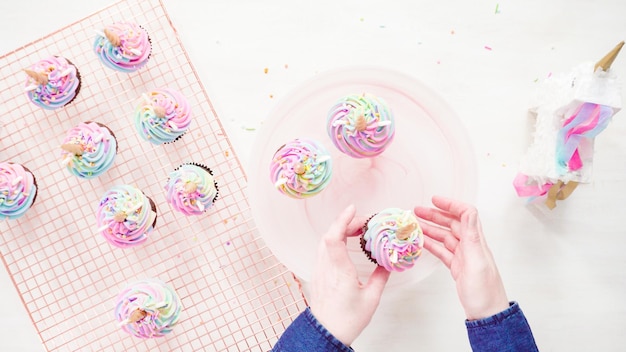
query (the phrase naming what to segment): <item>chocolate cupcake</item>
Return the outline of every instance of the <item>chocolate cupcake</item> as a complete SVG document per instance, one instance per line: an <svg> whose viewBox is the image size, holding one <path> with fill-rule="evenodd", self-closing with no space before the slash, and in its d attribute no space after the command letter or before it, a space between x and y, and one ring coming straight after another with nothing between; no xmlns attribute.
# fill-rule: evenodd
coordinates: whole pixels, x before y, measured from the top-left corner
<svg viewBox="0 0 626 352"><path fill-rule="evenodd" d="M100 176L109 169L112 165L118 150L118 146L116 138L113 132L106 126L100 123L88 121L70 129L67 134L61 145L62 151L63 163L68 171L72 174L80 178L90 179Z"/></svg>
<svg viewBox="0 0 626 352"><path fill-rule="evenodd" d="M129 22L118 22L106 26L102 32L98 31L93 48L95 53L101 62L107 67L116 71L127 73L136 72L147 64L151 55L152 46L150 38L146 30L142 27L135 23Z"/></svg>
<svg viewBox="0 0 626 352"><path fill-rule="evenodd" d="M33 205L37 195L37 183L34 174L27 168L20 164L9 162L0 162L0 220L5 219L16 219L24 215Z"/></svg>
<svg viewBox="0 0 626 352"><path fill-rule="evenodd" d="M201 215L213 206L218 197L219 193L218 185L213 176L212 170L205 165L194 163L186 163L181 165L171 172L165 185L166 197L167 202L176 210L188 216L193 215Z"/></svg>
<svg viewBox="0 0 626 352"><path fill-rule="evenodd" d="M58 56L51 56L37 62L24 70L27 75L25 86L26 95L31 102L40 107L48 110L52 110L64 107L74 101L80 91L81 85L81 77L79 72L75 65L65 58Z"/></svg>
<svg viewBox="0 0 626 352"><path fill-rule="evenodd" d="M127 248L140 245L146 242L148 238L155 228L157 220L157 210L154 201L137 188L129 185L120 185L111 188L101 198L97 212L97 220L98 232L111 244L120 248Z"/></svg>
<svg viewBox="0 0 626 352"><path fill-rule="evenodd" d="M362 234L360 241L362 250L371 261L383 267L389 271L401 272L413 267L416 261L421 254L423 248L424 242L423 234L416 217L412 211L395 208L387 208L374 215L364 224Z"/></svg>

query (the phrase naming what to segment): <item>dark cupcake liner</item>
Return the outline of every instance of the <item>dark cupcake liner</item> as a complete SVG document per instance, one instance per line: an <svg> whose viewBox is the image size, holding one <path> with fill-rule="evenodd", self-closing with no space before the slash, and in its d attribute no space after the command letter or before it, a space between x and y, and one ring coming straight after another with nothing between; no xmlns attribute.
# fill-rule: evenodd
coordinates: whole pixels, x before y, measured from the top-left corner
<svg viewBox="0 0 626 352"><path fill-rule="evenodd" d="M187 132L186 130L184 133L177 137L172 141L163 143L164 144L172 144L176 142L184 136Z"/></svg>
<svg viewBox="0 0 626 352"><path fill-rule="evenodd" d="M150 45L150 53L146 60L145 64L142 67L142 68L146 66L150 60L152 55L153 47L152 41L150 35L150 34L143 26L139 25L139 27L145 31Z"/></svg>
<svg viewBox="0 0 626 352"><path fill-rule="evenodd" d="M151 209L155 214L155 218L152 224L153 230L156 226L158 216L158 214L155 202L149 197L144 193L150 204Z"/></svg>
<svg viewBox="0 0 626 352"><path fill-rule="evenodd" d="M30 169L25 166L21 164L18 165L20 165L23 167L26 172L30 173L33 177L33 183L35 187L35 194L33 198L33 200L29 208L30 210L35 203L38 193L39 189L35 175ZM15 164L17 163L8 162L11 164Z"/></svg>
<svg viewBox="0 0 626 352"><path fill-rule="evenodd" d="M373 215L369 217L365 223L362 228L362 234L360 237L360 245L362 250L366 255L371 262L378 265L378 263L375 258L371 257L371 252L366 250L365 248L366 242L364 238L365 233L368 229L368 225L369 221L377 214L373 214Z"/></svg>
<svg viewBox="0 0 626 352"><path fill-rule="evenodd" d="M66 106L70 104L78 97L82 84L82 78L79 70L77 66L67 58L63 57L68 63L69 64L75 67L76 71L76 79L78 79L78 85L75 91L75 94L73 98L63 106ZM56 56L57 58L60 56Z"/></svg>

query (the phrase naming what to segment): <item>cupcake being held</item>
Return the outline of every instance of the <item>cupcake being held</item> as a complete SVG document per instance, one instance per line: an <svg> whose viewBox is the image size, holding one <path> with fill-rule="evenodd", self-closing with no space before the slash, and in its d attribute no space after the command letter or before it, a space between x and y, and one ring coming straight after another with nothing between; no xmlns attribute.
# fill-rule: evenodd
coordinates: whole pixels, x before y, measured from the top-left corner
<svg viewBox="0 0 626 352"><path fill-rule="evenodd" d="M167 202L176 210L188 216L193 215L200 215L212 207L218 196L218 186L210 169L204 165L193 163L187 163L180 166L170 173L167 181L165 185L166 197Z"/></svg>
<svg viewBox="0 0 626 352"><path fill-rule="evenodd" d="M126 332L136 337L145 339L162 337L171 332L173 328L178 322L182 308L180 299L172 287L159 280L153 279L147 279L131 283L124 288L118 295L116 299L115 310L115 317L122 329Z"/></svg>
<svg viewBox="0 0 626 352"><path fill-rule="evenodd" d="M142 95L142 100L137 106L134 112L134 124L137 131L143 139L157 145L174 142L183 136L186 132L191 122L191 112L189 104L183 95L179 92L175 90L167 88L163 88L154 90Z"/></svg>
<svg viewBox="0 0 626 352"><path fill-rule="evenodd" d="M366 223L363 228L363 233L360 240L362 249L371 261L391 272L401 272L413 267L416 261L420 256L423 248L424 242L423 232L418 223L417 218L412 211L395 208L387 208L371 217Z"/></svg>
<svg viewBox="0 0 626 352"><path fill-rule="evenodd" d="M17 219L24 215L33 205L37 194L37 184L34 176L30 170L20 164L8 162L0 162L0 220L9 219Z"/></svg>
<svg viewBox="0 0 626 352"><path fill-rule="evenodd" d="M76 67L68 60L59 56L51 56L37 62L24 70L27 75L25 86L26 95L32 103L44 109L51 110L61 108L69 104L76 98L81 86L81 79L80 74Z"/></svg>
<svg viewBox="0 0 626 352"><path fill-rule="evenodd" d="M100 200L97 212L97 222L98 230L107 242L119 248L126 248L139 245L145 243L156 225L157 218L156 207L155 203L140 190L130 185L120 185L113 187L106 192Z"/></svg>
<svg viewBox="0 0 626 352"><path fill-rule="evenodd" d="M354 158L370 158L383 153L393 140L395 135L395 122L394 117L384 100L371 94L350 95L340 98L328 112L326 124L328 136L336 147L343 153Z"/></svg>
<svg viewBox="0 0 626 352"><path fill-rule="evenodd" d="M115 136L109 128L102 124L95 122L84 122L69 130L61 146L62 152L63 163L68 171L72 174L80 178L90 179L100 176L111 167L115 158L117 151L117 142Z"/></svg>
<svg viewBox="0 0 626 352"><path fill-rule="evenodd" d="M150 57L152 48L149 36L146 30L137 24L130 22L118 22L106 26L102 32L98 31L93 47L94 51L101 62L107 67L120 72L129 73L137 71L146 65Z"/></svg>
<svg viewBox="0 0 626 352"><path fill-rule="evenodd" d="M331 156L321 143L310 139L295 139L290 141L278 149L274 155L270 164L270 179L278 191L290 197L298 199L308 198L317 195L325 189L330 182L332 174L332 163Z"/></svg>

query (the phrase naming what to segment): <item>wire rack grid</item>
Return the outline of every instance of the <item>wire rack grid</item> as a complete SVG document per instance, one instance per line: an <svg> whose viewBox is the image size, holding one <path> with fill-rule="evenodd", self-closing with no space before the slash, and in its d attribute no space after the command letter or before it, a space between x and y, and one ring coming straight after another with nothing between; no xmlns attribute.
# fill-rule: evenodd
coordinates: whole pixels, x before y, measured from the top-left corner
<svg viewBox="0 0 626 352"><path fill-rule="evenodd" d="M245 175L215 112L162 3L156 0L118 2L96 13L5 55L0 60L0 160L21 163L34 172L38 185L38 194L34 205L21 219L0 221L0 256L47 351L127 351L131 350L226 351L267 351L292 320L306 305L297 281L271 253L260 237L253 220L246 195ZM132 337L118 327L113 314L115 296L127 283L143 278L157 278L170 284L181 298L183 306L180 323L164 338L144 340ZM134 184L155 201L158 215L156 228L146 244L136 248L119 249L109 245L97 232L95 213L100 198L108 188L117 184ZM134 130L131 115L142 93L160 87L178 89L189 101L193 116L191 129L179 140L172 144L156 146L142 140ZM82 180L70 175L61 164L60 144L67 131L81 121L96 121L107 125L115 134L119 148L113 167L97 179ZM82 87L76 99L64 108L52 111L40 109L28 101L24 92L25 73L21 70L51 54L66 57L76 65L82 76ZM92 51L95 30L120 20L137 22L148 31L153 48L150 60L140 71L130 74L117 73L103 66ZM168 172L184 162L203 163L212 169L219 187L220 198L203 216L187 217L173 210L165 200L163 188Z"/></svg>

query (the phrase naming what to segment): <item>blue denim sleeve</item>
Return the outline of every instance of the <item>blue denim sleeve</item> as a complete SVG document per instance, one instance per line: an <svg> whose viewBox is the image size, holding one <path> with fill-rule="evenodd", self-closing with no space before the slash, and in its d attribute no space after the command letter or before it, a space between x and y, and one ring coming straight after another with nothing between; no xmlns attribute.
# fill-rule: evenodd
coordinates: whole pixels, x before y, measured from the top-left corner
<svg viewBox="0 0 626 352"><path fill-rule="evenodd" d="M509 308L492 316L483 319L465 322L471 346L474 352L539 352L530 327L522 311L517 302L510 302Z"/></svg>
<svg viewBox="0 0 626 352"><path fill-rule="evenodd" d="M293 352L297 351L318 352L352 352L353 349L345 345L334 337L313 315L308 307L290 324L273 348L271 352Z"/></svg>

